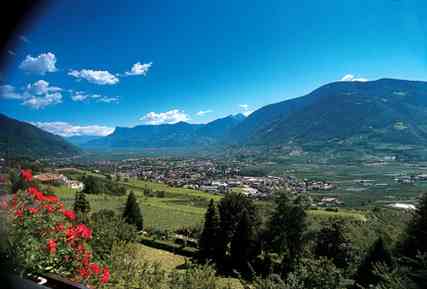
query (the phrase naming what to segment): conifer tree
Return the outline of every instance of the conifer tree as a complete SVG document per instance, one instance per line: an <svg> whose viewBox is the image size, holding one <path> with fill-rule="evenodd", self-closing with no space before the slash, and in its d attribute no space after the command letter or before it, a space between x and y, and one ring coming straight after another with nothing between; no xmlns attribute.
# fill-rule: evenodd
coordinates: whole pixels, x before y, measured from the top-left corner
<svg viewBox="0 0 427 289"><path fill-rule="evenodd" d="M73 208L77 216L77 218L80 222L87 223L88 219L88 215L90 210L90 204L89 202L86 198L86 194L82 191L77 191L75 195L74 207Z"/></svg>
<svg viewBox="0 0 427 289"><path fill-rule="evenodd" d="M135 195L133 192L130 192L128 196L125 208L123 213L123 217L126 223L130 224L135 225L138 230L142 230L143 228L143 216L140 208Z"/></svg>
<svg viewBox="0 0 427 289"><path fill-rule="evenodd" d="M219 218L217 210L212 198L207 209L205 216L205 221L202 233L199 240L199 256L201 260L208 261L206 260L216 261L217 259L218 236L219 230Z"/></svg>
<svg viewBox="0 0 427 289"><path fill-rule="evenodd" d="M250 276L251 272L250 268L251 255L252 250L254 233L252 224L250 219L246 210L244 210L242 214L231 242L231 257L234 268L235 268L246 278Z"/></svg>
<svg viewBox="0 0 427 289"><path fill-rule="evenodd" d="M392 257L390 252L384 243L383 239L380 236L374 243L371 247L364 259L360 265L357 271L354 279L356 284L360 285L367 288L371 285L376 285L382 280L378 275L374 273L375 265L381 265L379 264L390 266L392 265Z"/></svg>
<svg viewBox="0 0 427 289"><path fill-rule="evenodd" d="M413 258L420 254L427 254L427 193L422 196L422 197L411 221L408 225L406 232L406 240L404 240L403 245L402 252L405 256Z"/></svg>

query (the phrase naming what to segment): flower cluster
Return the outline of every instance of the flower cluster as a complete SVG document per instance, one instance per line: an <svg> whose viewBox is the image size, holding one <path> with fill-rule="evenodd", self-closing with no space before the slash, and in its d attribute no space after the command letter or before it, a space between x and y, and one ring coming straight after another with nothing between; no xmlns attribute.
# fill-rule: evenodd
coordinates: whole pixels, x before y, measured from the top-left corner
<svg viewBox="0 0 427 289"><path fill-rule="evenodd" d="M21 179L29 185L28 189L15 192L10 199L4 198L0 201L1 208L8 209L9 213L11 243L15 246L23 266L28 272L39 273L47 271L65 275L70 278L92 286L99 286L108 282L110 274L108 267L103 267L92 261L92 256L89 244L92 237L92 230L83 223L79 223L74 211L65 209L63 204L56 195L46 195L35 186L31 186L32 174L31 170L21 170Z"/></svg>

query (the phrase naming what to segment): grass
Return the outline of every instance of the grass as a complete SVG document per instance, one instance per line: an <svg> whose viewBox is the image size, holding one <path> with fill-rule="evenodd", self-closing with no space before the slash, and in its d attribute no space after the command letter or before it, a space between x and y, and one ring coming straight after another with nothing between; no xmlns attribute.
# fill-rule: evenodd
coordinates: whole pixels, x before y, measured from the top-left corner
<svg viewBox="0 0 427 289"><path fill-rule="evenodd" d="M363 214L362 213L351 210L339 210L338 212L322 210L308 210L307 213L308 216L314 219L332 219L334 218L355 221L367 222L367 217Z"/></svg>
<svg viewBox="0 0 427 289"><path fill-rule="evenodd" d="M146 261L153 263L158 263L163 270L170 271L177 269L184 268L186 263L186 258L182 256L178 255L162 250L153 248L140 244L139 247ZM217 280L219 286L224 287L230 284L230 288L237 289L243 289L243 287L239 280L235 278L218 277Z"/></svg>

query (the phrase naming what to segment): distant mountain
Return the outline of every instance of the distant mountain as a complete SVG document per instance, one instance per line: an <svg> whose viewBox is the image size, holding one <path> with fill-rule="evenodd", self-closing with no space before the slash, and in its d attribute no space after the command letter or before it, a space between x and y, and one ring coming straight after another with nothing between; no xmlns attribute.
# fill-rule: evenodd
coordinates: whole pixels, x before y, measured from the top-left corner
<svg viewBox="0 0 427 289"><path fill-rule="evenodd" d="M79 146L84 144L90 141L95 140L100 138L102 136L97 136L79 135L74 135L76 136L65 137L65 140L75 145Z"/></svg>
<svg viewBox="0 0 427 289"><path fill-rule="evenodd" d="M229 132L233 128L246 118L241 114L238 114L215 120L206 124L191 124L184 122L180 122L173 124L149 125L141 125L131 128L121 127L117 127L113 133L105 137L90 141L82 146L86 148L103 149L132 149L155 148L168 148L187 147L187 148L204 146L216 144L224 142L224 138Z"/></svg>
<svg viewBox="0 0 427 289"><path fill-rule="evenodd" d="M351 150L356 156L359 152L374 151L407 153L415 148L422 150L427 159L427 102L427 82L390 79L381 79L376 81L360 82L336 82L325 85L304 96L264 106L247 117L241 115L233 115L204 124L191 124L183 122L174 124L154 125L143 125L132 128L117 128L111 135L87 142L83 147L104 149L177 148L203 148L206 152L210 149L230 146L236 148L260 146L265 147L288 147L292 151L295 147L297 151L326 150L333 153Z"/></svg>
<svg viewBox="0 0 427 289"><path fill-rule="evenodd" d="M267 119L258 127L252 126L245 138L250 143L274 144L297 143L302 145L315 142L326 145L331 143L350 144L373 143L404 144L408 145L427 144L427 82L412 81L389 79L381 79L376 81L364 82L337 82L325 85L303 97L268 106L268 110L280 111L281 115ZM244 126L253 120L249 118L240 125Z"/></svg>
<svg viewBox="0 0 427 289"><path fill-rule="evenodd" d="M8 117L3 114L0 114L0 154L4 156L23 156L36 158L49 157L62 157L71 156L79 154L81 150L66 141L61 137L42 130L28 123L19 121Z"/></svg>

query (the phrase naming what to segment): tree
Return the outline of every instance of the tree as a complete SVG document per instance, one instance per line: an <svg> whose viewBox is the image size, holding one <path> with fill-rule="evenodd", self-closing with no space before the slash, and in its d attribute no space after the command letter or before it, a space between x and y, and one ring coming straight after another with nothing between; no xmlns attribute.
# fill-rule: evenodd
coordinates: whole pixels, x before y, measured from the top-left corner
<svg viewBox="0 0 427 289"><path fill-rule="evenodd" d="M406 239L403 241L402 252L403 255L411 258L415 258L418 254L422 254L427 253L427 194L424 194L421 199L418 207L415 211L414 215L410 223L408 224L406 232Z"/></svg>
<svg viewBox="0 0 427 289"><path fill-rule="evenodd" d="M246 210L244 210L235 232L232 239L231 244L231 258L233 266L242 274L242 276L249 279L252 275L252 268L250 262L252 259L252 252L254 232L253 231L253 225Z"/></svg>
<svg viewBox="0 0 427 289"><path fill-rule="evenodd" d="M94 255L99 259L108 260L111 254L112 247L114 242L119 240L127 242L131 242L135 240L137 235L136 226L125 223L120 217L116 215L114 211L107 209L102 209L97 212L92 214L90 219L93 232L93 238L90 245L92 246Z"/></svg>
<svg viewBox="0 0 427 289"><path fill-rule="evenodd" d="M268 225L268 231L270 242L269 247L276 253L283 256L283 268L285 273L291 271L298 259L302 248L304 246L303 237L307 227L306 220L306 214L303 208L297 203L292 202L285 193L279 193L275 200L276 206Z"/></svg>
<svg viewBox="0 0 427 289"><path fill-rule="evenodd" d="M86 197L85 193L82 191L78 191L75 195L74 208L73 208L77 216L77 219L84 223L87 223L88 219L88 215L90 210L90 204Z"/></svg>
<svg viewBox="0 0 427 289"><path fill-rule="evenodd" d="M316 244L314 249L314 253L318 256L323 256L332 259L337 268L346 268L349 266L352 256L352 245L350 241L345 234L344 223L341 221L333 221L333 222L323 227L317 235L316 240Z"/></svg>
<svg viewBox="0 0 427 289"><path fill-rule="evenodd" d="M374 271L376 264L382 264L386 265L390 267L392 264L392 258L391 253L385 245L383 240L380 236L374 243L369 250L367 254L362 262L359 266L354 278L355 282L356 283L367 288L371 285L376 285L382 280Z"/></svg>
<svg viewBox="0 0 427 289"><path fill-rule="evenodd" d="M205 216L205 221L202 233L199 240L199 256L201 260L213 260L213 261L217 260L217 250L219 227L219 218L217 210L212 198L207 209Z"/></svg>
<svg viewBox="0 0 427 289"><path fill-rule="evenodd" d="M142 230L143 228L143 216L135 195L134 192L130 192L128 196L125 208L123 214L123 219L124 219L126 223L131 224L136 226L138 230Z"/></svg>
<svg viewBox="0 0 427 289"><path fill-rule="evenodd" d="M84 188L83 192L87 194L98 194L103 193L105 192L105 188L103 183L101 179L100 178L89 175L88 176L84 176L82 179L82 181L84 184Z"/></svg>
<svg viewBox="0 0 427 289"><path fill-rule="evenodd" d="M229 249L230 243L233 238L234 234L239 223L243 212L246 211L248 215L250 223L256 228L258 224L257 212L254 204L252 200L241 194L232 192L233 193L227 193L221 200L218 205L218 209L220 218L220 227L218 239L218 246L217 265L225 266L230 265L227 259L229 255Z"/></svg>

